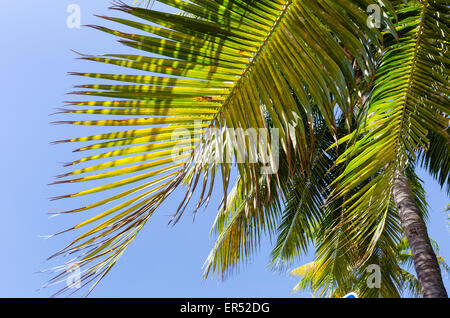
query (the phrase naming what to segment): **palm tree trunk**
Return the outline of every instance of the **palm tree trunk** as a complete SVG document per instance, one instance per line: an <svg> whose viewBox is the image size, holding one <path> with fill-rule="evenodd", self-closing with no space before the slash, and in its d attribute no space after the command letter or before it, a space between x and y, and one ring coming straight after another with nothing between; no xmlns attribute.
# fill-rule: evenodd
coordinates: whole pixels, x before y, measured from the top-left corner
<svg viewBox="0 0 450 318"><path fill-rule="evenodd" d="M401 222L403 228L411 249L414 265L421 288L422 294L424 298L448 298L447 293L444 286L439 265L428 236L426 225L417 207L414 197L407 179L404 173L400 173L395 179L392 191L393 199L398 209Z"/></svg>

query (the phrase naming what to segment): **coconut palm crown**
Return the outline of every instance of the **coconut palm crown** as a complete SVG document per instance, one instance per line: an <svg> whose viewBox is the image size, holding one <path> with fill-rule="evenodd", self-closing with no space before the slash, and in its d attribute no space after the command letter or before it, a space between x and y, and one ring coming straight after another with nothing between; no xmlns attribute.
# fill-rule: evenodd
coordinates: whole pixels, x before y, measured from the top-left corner
<svg viewBox="0 0 450 318"><path fill-rule="evenodd" d="M381 264L385 284L377 291L361 288L363 297L398 297L404 277L398 246L409 246L423 297L446 297L438 261L425 227L427 205L421 182L413 170L421 164L445 187L449 184L448 114L449 110L448 56L449 10L447 1L347 0L159 0L187 14L174 14L128 5L117 0L110 9L122 17L104 16L98 17L136 31L131 33L95 25L91 27L117 37L129 50L128 54L80 55L82 60L110 64L113 73L71 72L99 84L80 85L74 93L80 100L68 102L62 113L86 115L84 120L57 121L66 124L112 127L95 135L58 141L82 144L75 151L87 155L67 165L74 168L55 184L102 180L104 184L55 199L91 196L94 202L80 208L54 214L81 213L91 209L100 209L99 214L65 231L87 228L85 232L53 256L76 255L70 264L82 270L81 284L91 291L115 264L159 206L179 187L186 189L186 195L174 212L171 222L176 223L188 207L197 210L208 203L217 177L223 185L224 196L213 229L218 239L205 264L205 277L214 273L224 276L257 250L262 234L276 236L271 265L275 269L284 269L315 245L316 253L315 288L331 286L334 295L351 291L350 277L370 263ZM370 24L367 8L382 8L378 28ZM71 273L62 269L49 283L63 280ZM230 185L233 170L239 173L234 186ZM113 194L99 199L103 191L116 189ZM57 295L71 289L67 285Z"/></svg>

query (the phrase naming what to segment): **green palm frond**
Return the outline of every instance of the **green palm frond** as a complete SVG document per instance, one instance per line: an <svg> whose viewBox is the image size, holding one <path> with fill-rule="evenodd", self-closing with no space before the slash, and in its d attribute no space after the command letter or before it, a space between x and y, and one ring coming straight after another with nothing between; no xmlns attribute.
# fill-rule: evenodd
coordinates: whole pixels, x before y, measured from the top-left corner
<svg viewBox="0 0 450 318"><path fill-rule="evenodd" d="M438 134L434 132L429 132L429 137L430 142L428 148L421 152L421 163L439 183L443 187L447 184L447 194L450 194L450 158L449 141L446 137L441 134ZM448 128L445 133L448 134Z"/></svg>
<svg viewBox="0 0 450 318"><path fill-rule="evenodd" d="M216 272L224 277L224 276L237 268L238 263L243 261L253 254L259 246L260 241L262 234L269 234L274 231L275 226L275 222L280 211L280 199L276 196L270 196L270 202L264 202L265 209L256 209L252 206L248 206L244 186L242 179L238 177L235 185L228 196L228 203L226 208L222 206L218 213L211 232L217 236L215 244L204 264L204 279ZM269 198L267 186L265 179L261 179L261 184L260 197ZM275 188L272 184L272 192Z"/></svg>
<svg viewBox="0 0 450 318"><path fill-rule="evenodd" d="M67 166L84 166L62 175L65 179L55 183L74 183L105 179L105 184L80 192L55 198L77 197L126 186L134 187L113 196L66 213L79 213L111 203L118 204L68 230L74 230L100 222L55 255L78 254L71 264L82 268L82 285L97 282L106 275L162 202L181 184L189 184L186 196L173 218L177 221L190 200L195 189L203 181L202 195L197 206L203 203L206 186L217 169L221 171L226 192L230 170L229 163L218 166L201 160L215 152L210 148L215 138L208 138L206 132L218 128L268 128L264 117L269 114L273 127L279 130L281 149L289 159L296 155L303 170L309 171L311 147L314 143L314 134L307 135L303 122L297 120L301 112L308 115L307 125L313 125L312 108L317 106L330 132L336 136L335 107L339 108L349 124L352 120L355 79L348 57L352 56L365 78L373 76L375 67L370 56L371 46L380 48L381 34L367 25L367 6L376 2L371 0L348 1L228 0L197 0L193 1L165 0L161 2L193 15L200 19L129 6L119 1L111 8L127 14L129 18L100 17L134 29L137 33L127 33L99 26L92 27L120 38L119 42L131 49L129 54L82 55L81 59L148 73L144 75L78 72L71 74L102 81L106 83L81 85L73 94L96 100L67 102L74 109L63 109L63 113L90 116L85 120L59 121L66 124L110 127L126 129L57 142L94 142L75 151L79 152L98 151L71 163ZM249 158L245 157L245 162L237 165L248 205L256 209L262 205L259 190L260 164L249 164ZM255 148L267 150L267 145L257 141ZM269 150L269 166L277 155ZM70 273L64 272L51 282L63 279ZM268 184L278 177L274 174L266 177ZM293 93L298 97L299 103L294 100ZM225 193L224 208L228 204ZM195 158L200 152L200 162Z"/></svg>
<svg viewBox="0 0 450 318"><path fill-rule="evenodd" d="M365 266L348 268L350 269L341 275L345 277L345 284L336 284L337 280L332 276L327 279L322 279L327 276L323 271L328 269L322 266L323 260L317 260L299 267L291 271L291 275L301 277L300 281L294 287L293 292L301 291L311 289L315 296L326 297L342 297L350 292L355 292L361 298L376 298L380 297L389 298L396 298L405 295L412 297L420 297L421 291L418 280L410 271L413 267L412 255L406 238L403 238L396 243L394 250L391 243L387 244L381 239L370 260L365 265L375 264L380 266L381 280L380 288L369 288L367 282L369 273ZM435 241L430 239L433 244L433 248L438 258L442 272L448 274L449 270L448 266L445 261L439 254L439 247Z"/></svg>
<svg viewBox="0 0 450 318"><path fill-rule="evenodd" d="M338 201L330 202L324 210L315 233L315 242L317 249L314 262L308 265L309 270L304 273L305 267L301 267L299 271L295 271L302 279L294 290L309 288L319 297L342 297L352 291L357 293L361 298L386 298L399 297L406 292L414 295L418 282L416 281L410 286L411 280L404 272L404 268L411 269L412 259L408 243L403 237L403 233L395 204L391 201L386 210L378 214L370 225L353 224L347 221L346 208ZM411 165L405 170L420 212L426 219L428 206L425 200L426 195L421 181L414 172L414 167ZM381 274L381 288L371 288L367 283L370 273L366 270L371 264L379 266ZM359 230L359 238L354 235ZM406 289L405 280L410 288ZM438 251L437 245L433 247Z"/></svg>
<svg viewBox="0 0 450 318"><path fill-rule="evenodd" d="M288 265L294 258L307 252L309 246L314 240L317 224L321 217L320 210L323 201L320 192L320 188L317 169L312 169L312 176L297 178L294 184L291 185L292 189L290 195L287 199L287 205L278 229L278 234L276 243L272 253L272 258L271 265L275 268L283 268L287 262Z"/></svg>
<svg viewBox="0 0 450 318"><path fill-rule="evenodd" d="M323 211L326 197L328 192L327 187L333 181L332 174L327 172L333 165L333 160L336 156L336 152L325 152L334 142L332 134L330 134L320 117L315 116L315 128L314 132L317 142L315 146L316 152L311 158L311 168L309 173L302 173L300 169L296 169L297 173L290 175L290 180L286 180L286 196L283 213L279 222L276 234L277 238L271 256L271 265L273 269L282 269L287 267L296 257L306 254L310 244L314 243L317 235L317 230L323 217ZM344 120L337 120L338 128L345 131L345 127Z"/></svg>
<svg viewBox="0 0 450 318"><path fill-rule="evenodd" d="M308 242L312 242L314 232L312 225L319 219L324 190L330 179L324 178L327 170L332 164L332 160L325 155L324 150L334 143L334 139L315 109L315 120L314 131L307 130L308 135L314 133L318 144L314 146L316 153L311 155L313 164L309 173L305 174L297 162L292 160L289 162L284 154L280 158L280 166L277 176L277 182L271 182L265 178L260 179L259 195L262 203L262 207L256 210L248 204L247 196L255 196L253 192L246 194L243 190L243 180L238 177L235 186L227 199L229 203L226 208L219 211L211 232L217 236L216 244L205 263L205 279L211 271L217 271L221 276L237 268L238 262L245 261L252 253L256 251L260 243L261 232L270 238L277 236L277 242L272 257L272 267L280 269L286 266L295 256L291 255L292 251L297 255L305 252ZM277 192L281 193L281 197L270 194ZM306 122L306 114L302 114L304 122ZM285 204L282 200L287 202L287 207L282 211ZM253 235L256 230L258 235ZM310 185L316 185L315 189ZM266 218L271 222L265 222Z"/></svg>
<svg viewBox="0 0 450 318"><path fill-rule="evenodd" d="M344 171L334 182L336 188L332 198L343 198L346 209L345 221L354 225L349 232L354 243L372 237L372 250L377 242L377 232L372 231L381 211L386 211L391 203L391 187L398 173L403 173L410 163L415 161L419 151L428 149L430 142L428 132L435 132L448 140L446 129L448 121L446 117L450 110L448 96L448 79L449 69L447 65L449 19L447 18L446 1L434 0L421 2L411 0L406 4L399 0L396 9L399 21L397 29L399 34L398 40L386 35L386 48L377 71L377 78L369 107L365 125L342 140L343 141L358 137L338 160L337 164L345 164Z"/></svg>

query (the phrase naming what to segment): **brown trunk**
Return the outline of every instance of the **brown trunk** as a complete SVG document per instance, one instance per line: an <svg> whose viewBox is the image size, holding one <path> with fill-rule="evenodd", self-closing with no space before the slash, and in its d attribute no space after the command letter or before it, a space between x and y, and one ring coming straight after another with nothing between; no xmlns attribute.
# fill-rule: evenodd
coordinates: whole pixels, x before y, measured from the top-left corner
<svg viewBox="0 0 450 318"><path fill-rule="evenodd" d="M421 288L421 291L424 298L448 298L447 293L444 286L439 265L428 236L426 225L419 212L414 197L407 179L404 174L399 174L395 179L392 191L393 199L398 209L400 220L411 249L414 265Z"/></svg>

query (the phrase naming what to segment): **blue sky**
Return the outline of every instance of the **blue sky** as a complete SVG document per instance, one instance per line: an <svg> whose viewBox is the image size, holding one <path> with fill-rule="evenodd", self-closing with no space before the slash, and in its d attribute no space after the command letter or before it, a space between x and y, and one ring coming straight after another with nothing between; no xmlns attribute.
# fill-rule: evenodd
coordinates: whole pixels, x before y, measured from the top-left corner
<svg viewBox="0 0 450 318"><path fill-rule="evenodd" d="M67 200L49 202L46 198L74 191L73 187L49 187L52 177L63 172L60 163L79 158L71 152L73 145L48 146L51 141L89 134L89 128L50 125L50 121L62 119L48 116L68 98L65 94L81 80L65 75L69 71L90 71L94 69L93 63L76 60L72 49L85 53L118 53L128 51L110 36L88 28L70 29L66 26L67 5L78 4L82 10L82 24L107 24L92 14L107 14L108 0L7 1L0 12L0 38L2 43L0 53L0 84L2 95L3 122L0 128L3 142L0 166L3 181L0 186L2 220L0 224L0 244L2 255L0 266L0 297L48 297L55 289L36 291L50 276L35 273L58 263L45 262L46 258L67 243L72 234L45 240L38 236L52 234L71 226L80 220L80 216L65 216L49 219L46 213L66 210L81 204ZM274 273L267 269L270 242L264 240L260 253L238 272L223 282L217 278L201 281L202 265L214 242L209 233L220 198L219 188L207 210L201 210L193 223L192 213L187 213L178 225L171 227L166 224L177 206L182 193L177 193L161 207L127 251L114 269L91 295L98 297L310 297L310 293L292 294L291 291L297 280L284 273ZM442 255L450 261L449 232L443 210L448 202L447 196L433 180L424 173L420 173L426 184L427 197L430 207L429 235L440 243ZM96 65L95 71L112 69ZM309 261L308 257L298 261L296 266ZM445 278L446 287L450 289L449 279Z"/></svg>

